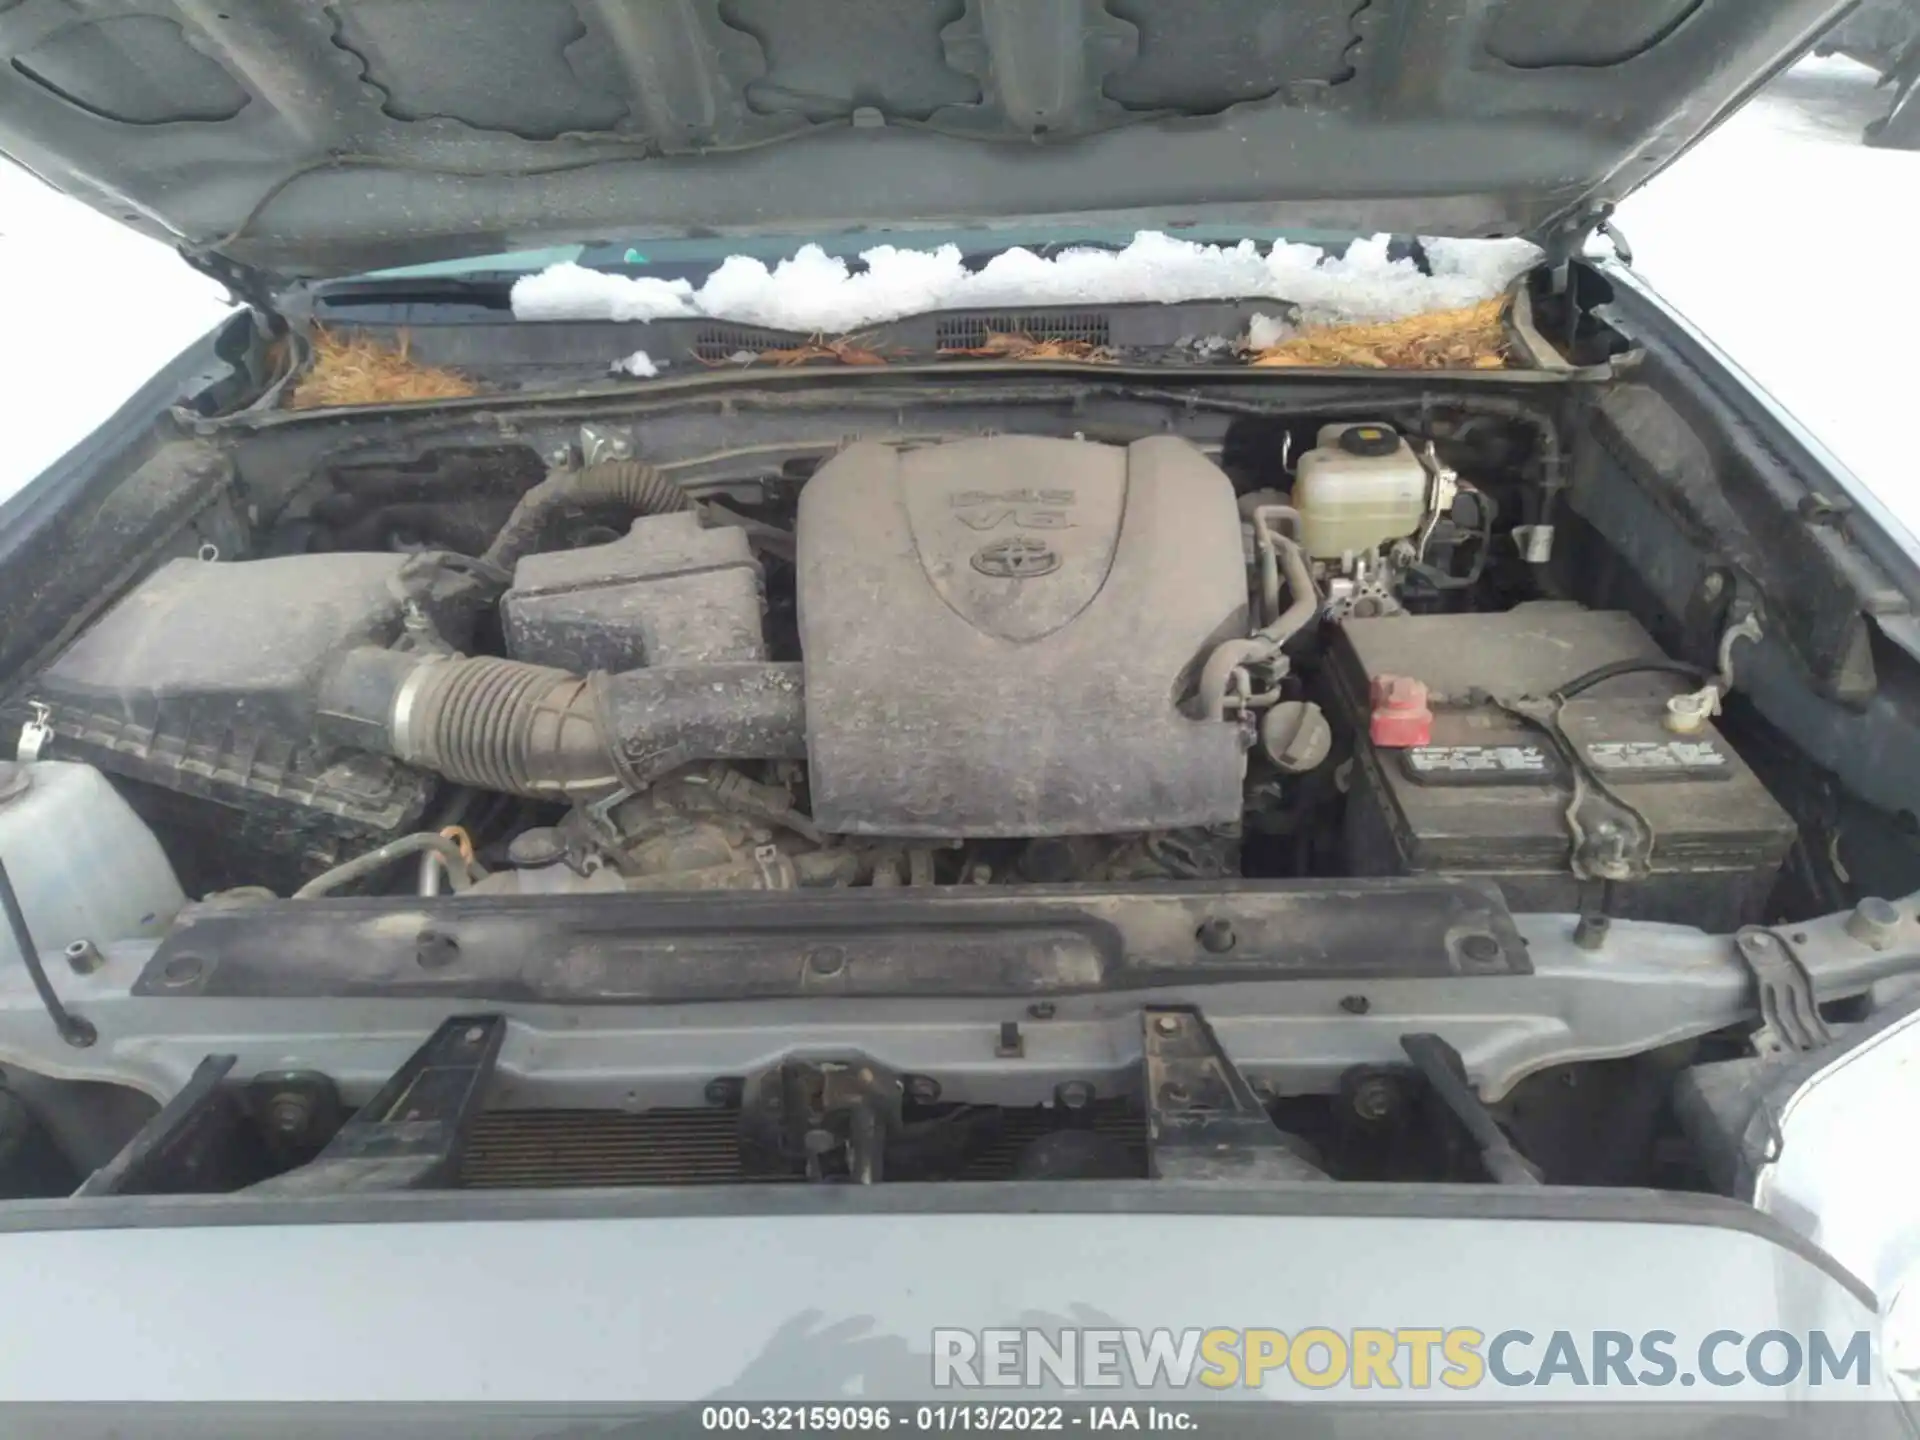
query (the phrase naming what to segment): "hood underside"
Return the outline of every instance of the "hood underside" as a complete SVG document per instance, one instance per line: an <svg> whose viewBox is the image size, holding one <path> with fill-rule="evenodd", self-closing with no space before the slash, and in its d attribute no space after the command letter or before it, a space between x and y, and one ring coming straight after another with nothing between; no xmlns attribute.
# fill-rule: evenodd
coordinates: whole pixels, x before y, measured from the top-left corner
<svg viewBox="0 0 1920 1440"><path fill-rule="evenodd" d="M1843 0L334 0L0 0L0 150L100 210L191 251L288 278L598 239L946 226L1234 224L1261 230L1553 236L1617 201L1670 161L1845 8Z"/></svg>

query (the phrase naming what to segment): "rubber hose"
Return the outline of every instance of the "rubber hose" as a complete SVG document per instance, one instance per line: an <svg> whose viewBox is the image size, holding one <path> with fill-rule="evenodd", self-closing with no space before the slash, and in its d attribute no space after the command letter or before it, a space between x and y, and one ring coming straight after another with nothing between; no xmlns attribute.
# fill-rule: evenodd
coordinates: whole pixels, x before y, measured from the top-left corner
<svg viewBox="0 0 1920 1440"><path fill-rule="evenodd" d="M392 756L461 784L506 794L561 801L593 800L622 789L641 790L672 771L702 760L803 758L806 754L803 673L799 664L750 663L674 666L584 677L553 668L489 657L424 657L367 647L341 657L322 685L320 712L324 732L338 741Z"/></svg>
<svg viewBox="0 0 1920 1440"><path fill-rule="evenodd" d="M1263 507L1255 516L1256 531L1264 551L1275 556L1278 568L1284 572L1287 590L1292 602L1290 607L1256 632L1257 638L1270 641L1277 646L1284 645L1309 625L1320 609L1320 598L1303 548L1294 540L1275 534L1267 523L1269 517L1291 513L1280 507Z"/></svg>
<svg viewBox="0 0 1920 1440"><path fill-rule="evenodd" d="M1261 553L1263 576L1268 567L1284 572L1292 606L1248 638L1223 641L1207 658L1198 681L1196 708L1202 719L1225 720L1226 700L1233 672L1242 666L1267 661L1280 654L1282 647L1310 624L1319 611L1320 601L1304 552L1296 542L1275 533L1263 518L1272 512L1265 508L1255 514L1255 526ZM1273 604L1277 606L1277 585Z"/></svg>
<svg viewBox="0 0 1920 1440"><path fill-rule="evenodd" d="M587 680L564 671L502 659L477 656L428 665L418 671L408 706L399 719L408 759L457 782L493 792L537 796L617 789L617 775L607 753L605 738L592 717Z"/></svg>
<svg viewBox="0 0 1920 1440"><path fill-rule="evenodd" d="M1262 603L1260 623L1264 625L1279 617L1280 576L1271 526L1278 521L1289 525L1296 540L1302 534L1304 522L1300 512L1295 507L1280 505L1257 505L1251 510L1247 517L1254 527L1261 569Z"/></svg>
<svg viewBox="0 0 1920 1440"><path fill-rule="evenodd" d="M1208 656L1198 681L1196 706L1201 719L1223 721L1226 717L1226 700L1234 671L1242 667L1271 660L1278 652L1278 647L1269 642L1255 639L1236 639L1222 642Z"/></svg>
<svg viewBox="0 0 1920 1440"><path fill-rule="evenodd" d="M553 512L568 506L621 506L636 515L666 514L692 509L692 502L683 489L654 466L635 460L616 460L579 468L557 468L523 495L481 559L508 571L539 541Z"/></svg>

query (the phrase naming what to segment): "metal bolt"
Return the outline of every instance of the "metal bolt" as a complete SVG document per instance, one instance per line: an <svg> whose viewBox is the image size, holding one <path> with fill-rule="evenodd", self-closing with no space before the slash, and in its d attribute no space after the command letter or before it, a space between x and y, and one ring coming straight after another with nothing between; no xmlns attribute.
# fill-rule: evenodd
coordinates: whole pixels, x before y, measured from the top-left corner
<svg viewBox="0 0 1920 1440"><path fill-rule="evenodd" d="M267 1107L267 1116L270 1127L279 1134L290 1137L299 1135L306 1130L312 1119L312 1106L308 1097L296 1092L284 1092L271 1097Z"/></svg>
<svg viewBox="0 0 1920 1440"><path fill-rule="evenodd" d="M1234 949L1237 944L1237 935L1231 923L1223 919L1216 918L1203 922L1196 931L1196 938L1203 949L1214 954L1224 954Z"/></svg>
<svg viewBox="0 0 1920 1440"><path fill-rule="evenodd" d="M744 1082L738 1077L717 1077L707 1083L704 1089L704 1097L708 1104L721 1108L736 1108L740 1105L744 1091Z"/></svg>
<svg viewBox="0 0 1920 1440"><path fill-rule="evenodd" d="M1154 1027L1156 1033L1165 1036L1170 1036L1178 1033L1181 1027L1179 1018L1172 1015L1162 1015L1155 1018Z"/></svg>
<svg viewBox="0 0 1920 1440"><path fill-rule="evenodd" d="M1370 1000L1365 995L1350 995L1342 998L1339 1002L1339 1008L1344 1012L1352 1015L1359 1016L1369 1013L1371 1006Z"/></svg>
<svg viewBox="0 0 1920 1440"><path fill-rule="evenodd" d="M839 974L845 967L847 958L846 951L838 945L823 945L807 950L805 957L806 966L819 976L828 977Z"/></svg>
<svg viewBox="0 0 1920 1440"><path fill-rule="evenodd" d="M198 956L188 954L173 957L164 966L161 973L162 983L171 986L185 986L197 980L204 974L205 962Z"/></svg>
<svg viewBox="0 0 1920 1440"><path fill-rule="evenodd" d="M1095 1088L1091 1083L1080 1081L1064 1082L1055 1088L1055 1102L1063 1109L1071 1111L1083 1110L1091 1106L1095 1098Z"/></svg>
<svg viewBox="0 0 1920 1440"><path fill-rule="evenodd" d="M1851 501L1815 492L1802 497L1797 506L1799 513L1809 524L1819 526L1834 526L1849 515L1853 509Z"/></svg>
<svg viewBox="0 0 1920 1440"><path fill-rule="evenodd" d="M1894 905L1884 899L1869 898L1861 901L1845 922L1845 929L1850 936L1876 950L1884 948L1896 938L1901 914Z"/></svg>
<svg viewBox="0 0 1920 1440"><path fill-rule="evenodd" d="M1057 1012L1056 1007L1053 1002L1041 1001L1029 1006L1027 1012L1030 1018L1043 1021L1053 1019Z"/></svg>
<svg viewBox="0 0 1920 1440"><path fill-rule="evenodd" d="M1460 946L1461 954L1469 964L1478 967L1488 967L1498 963L1502 955L1502 949L1498 941L1491 935L1475 933L1463 937Z"/></svg>
<svg viewBox="0 0 1920 1440"><path fill-rule="evenodd" d="M938 1102L942 1093L942 1086L935 1077L924 1075L912 1075L905 1078L905 1089L909 1098L920 1104L933 1104Z"/></svg>
<svg viewBox="0 0 1920 1440"><path fill-rule="evenodd" d="M1161 1087L1160 1097L1163 1104L1176 1107L1184 1106L1192 1099L1192 1092L1188 1086L1179 1082L1169 1082Z"/></svg>
<svg viewBox="0 0 1920 1440"><path fill-rule="evenodd" d="M1385 1119L1393 1112L1397 1098L1396 1087L1386 1077L1371 1077L1361 1082L1352 1093L1351 1102L1354 1113L1359 1119L1375 1122Z"/></svg>
<svg viewBox="0 0 1920 1440"><path fill-rule="evenodd" d="M1610 916L1596 915L1582 915L1577 924L1573 936L1576 947L1589 952L1598 952L1604 948L1609 938L1611 923Z"/></svg>
<svg viewBox="0 0 1920 1440"><path fill-rule="evenodd" d="M443 931L430 929L420 931L416 939L416 961L422 968L433 969L442 968L459 960L460 946L456 937Z"/></svg>
<svg viewBox="0 0 1920 1440"><path fill-rule="evenodd" d="M65 958L70 967L76 974L87 975L97 971L105 964L105 956L91 939L75 940L65 947Z"/></svg>
<svg viewBox="0 0 1920 1440"><path fill-rule="evenodd" d="M1702 582L1701 593L1704 599L1710 602L1718 599L1725 589L1725 577L1719 572L1715 571L1708 574Z"/></svg>

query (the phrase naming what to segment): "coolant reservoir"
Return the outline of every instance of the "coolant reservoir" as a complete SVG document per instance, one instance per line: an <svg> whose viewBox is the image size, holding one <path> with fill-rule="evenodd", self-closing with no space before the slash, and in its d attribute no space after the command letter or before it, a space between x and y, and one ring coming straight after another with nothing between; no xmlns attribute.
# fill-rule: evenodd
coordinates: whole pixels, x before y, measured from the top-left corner
<svg viewBox="0 0 1920 1440"><path fill-rule="evenodd" d="M46 761L30 764L0 763L0 851L34 941L43 956L83 939L99 944L163 934L186 900L159 842L99 771L85 764ZM0 924L0 964L19 964L21 959L9 927Z"/></svg>
<svg viewBox="0 0 1920 1440"><path fill-rule="evenodd" d="M1421 527L1427 513L1429 474L1404 438L1387 424L1331 424L1321 429L1316 448L1301 455L1297 464L1292 503L1302 516L1302 544L1313 559L1335 560L1349 553L1370 553L1393 541L1414 535Z"/></svg>

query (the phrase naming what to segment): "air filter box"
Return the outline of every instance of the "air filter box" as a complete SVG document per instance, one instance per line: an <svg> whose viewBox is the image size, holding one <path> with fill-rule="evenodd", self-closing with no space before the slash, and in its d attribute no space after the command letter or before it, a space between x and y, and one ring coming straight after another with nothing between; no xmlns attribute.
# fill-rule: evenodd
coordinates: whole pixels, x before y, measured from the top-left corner
<svg viewBox="0 0 1920 1440"><path fill-rule="evenodd" d="M1568 812L1573 799L1573 764L1548 734L1502 708L1495 700L1545 696L1603 665L1660 658L1660 650L1631 616L1542 601L1503 614L1411 616L1348 620L1336 640L1334 683L1357 737L1346 833L1347 862L1358 875L1467 875L1495 880L1515 910L1572 913L1582 909L1583 885L1572 872ZM1696 686L1671 673L1640 672L1605 682L1566 702L1560 724L1586 773L1644 818L1654 837L1648 878L1613 886L1608 912L1620 917L1683 923L1722 933L1759 919L1797 830L1790 818L1716 729L1679 737L1664 726L1666 700ZM1369 737L1375 679L1401 676L1424 683L1432 716L1429 742L1409 748L1377 747Z"/></svg>
<svg viewBox="0 0 1920 1440"><path fill-rule="evenodd" d="M326 662L343 647L392 644L403 630L403 603L412 598L449 644L465 642L482 596L469 576L437 568L430 556L345 553L302 555L227 564L177 558L155 571L83 633L34 680L26 695L48 708L54 758L86 760L104 771L236 810L227 832L243 846L294 859L305 870L415 829L439 781L389 758L332 745L315 734L316 695Z"/></svg>

